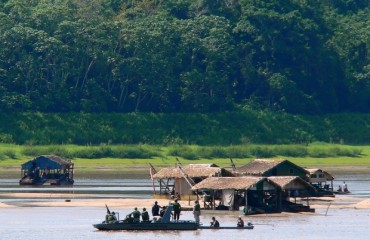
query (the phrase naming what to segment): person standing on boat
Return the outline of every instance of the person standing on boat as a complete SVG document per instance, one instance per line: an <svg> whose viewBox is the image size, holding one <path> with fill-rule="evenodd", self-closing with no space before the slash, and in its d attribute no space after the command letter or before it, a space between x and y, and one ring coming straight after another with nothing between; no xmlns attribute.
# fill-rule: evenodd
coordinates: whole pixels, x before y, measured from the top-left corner
<svg viewBox="0 0 370 240"><path fill-rule="evenodd" d="M216 217L212 217L212 223L211 221L210 226L215 228L219 228L220 226L219 222L214 218Z"/></svg>
<svg viewBox="0 0 370 240"><path fill-rule="evenodd" d="M161 212L159 212L161 207L159 206L157 201L156 200L152 208L152 216L157 216L161 215L159 213Z"/></svg>
<svg viewBox="0 0 370 240"><path fill-rule="evenodd" d="M146 210L146 208L143 208L141 215L143 223L144 222L149 222L149 214Z"/></svg>
<svg viewBox="0 0 370 240"><path fill-rule="evenodd" d="M347 185L345 181L343 181L343 192L349 192L348 189Z"/></svg>
<svg viewBox="0 0 370 240"><path fill-rule="evenodd" d="M176 199L173 204L174 218L175 221L178 221L179 219L179 218L181 211L181 207L180 202L179 204L177 199Z"/></svg>
<svg viewBox="0 0 370 240"><path fill-rule="evenodd" d="M137 207L135 207L133 212L131 213L133 217L134 222L140 222L140 218L141 214L140 211L137 210Z"/></svg>
<svg viewBox="0 0 370 240"><path fill-rule="evenodd" d="M242 218L241 217L240 215L237 222L237 227L244 227L244 222Z"/></svg>
<svg viewBox="0 0 370 240"><path fill-rule="evenodd" d="M195 203L193 209L193 213L195 220L196 224L200 225L199 224L200 222L200 217L201 213L200 209L200 205L197 199L194 203Z"/></svg>

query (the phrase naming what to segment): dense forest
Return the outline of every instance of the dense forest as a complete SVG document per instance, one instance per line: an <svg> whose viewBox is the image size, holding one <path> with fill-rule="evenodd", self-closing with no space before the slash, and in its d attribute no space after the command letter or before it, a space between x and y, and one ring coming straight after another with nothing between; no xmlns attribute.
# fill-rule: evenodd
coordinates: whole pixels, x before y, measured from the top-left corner
<svg viewBox="0 0 370 240"><path fill-rule="evenodd" d="M51 112L155 112L174 113L197 112L204 113L230 111L244 108L271 109L296 114L319 114L349 112L370 113L370 0L135 0L1 0L0 5L0 112L24 112L28 111Z"/></svg>

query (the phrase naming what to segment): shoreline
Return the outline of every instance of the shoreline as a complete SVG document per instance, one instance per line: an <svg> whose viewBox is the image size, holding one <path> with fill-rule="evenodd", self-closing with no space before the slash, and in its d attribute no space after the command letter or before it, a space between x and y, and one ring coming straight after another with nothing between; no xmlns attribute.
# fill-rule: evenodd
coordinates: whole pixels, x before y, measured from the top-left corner
<svg viewBox="0 0 370 240"><path fill-rule="evenodd" d="M118 169L103 165L99 167L99 173L95 170L79 169L75 169L75 173L74 175L75 179L82 178L108 179L122 178L137 179L149 179L150 177L149 168L146 166L139 166L134 169L126 168ZM324 170L335 176L336 175L349 175L370 174L370 165L346 166L318 165L311 168L316 168ZM0 173L3 179L16 179L20 178L21 172L20 167L0 167Z"/></svg>

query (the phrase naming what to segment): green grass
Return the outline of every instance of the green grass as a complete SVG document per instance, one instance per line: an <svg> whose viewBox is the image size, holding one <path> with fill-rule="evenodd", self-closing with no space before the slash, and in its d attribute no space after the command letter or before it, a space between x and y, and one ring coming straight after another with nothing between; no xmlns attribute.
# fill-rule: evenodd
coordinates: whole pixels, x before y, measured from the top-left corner
<svg viewBox="0 0 370 240"><path fill-rule="evenodd" d="M51 145L35 146L4 144L0 144L0 172L13 171L19 171L20 165L25 162L41 154L55 154L73 160L77 172L120 171L126 171L131 172L147 170L149 162L158 169L167 166L175 166L176 162L176 158L179 158L182 164L199 163L213 163L225 167L230 167L230 157L237 166L241 166L256 158L287 159L301 166L312 167L337 167L370 166L370 146L355 146L320 143L314 143L307 146L303 145L251 145L217 146L179 145L162 146L152 145L111 145L89 146L67 145Z"/></svg>

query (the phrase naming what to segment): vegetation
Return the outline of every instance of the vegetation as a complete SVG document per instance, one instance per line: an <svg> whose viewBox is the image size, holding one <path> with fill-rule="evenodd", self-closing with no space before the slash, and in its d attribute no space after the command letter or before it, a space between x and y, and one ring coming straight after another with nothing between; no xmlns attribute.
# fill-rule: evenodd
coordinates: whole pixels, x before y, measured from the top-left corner
<svg viewBox="0 0 370 240"><path fill-rule="evenodd" d="M150 159L161 158L163 159L179 157L186 160L213 159L226 159L271 158L281 157L306 158L353 157L362 157L364 153L363 146L351 146L334 144L316 143L308 145L255 145L215 146L179 145L164 146L142 145L114 145L88 146L66 145L20 146L5 144L1 145L0 152L0 160L31 158L35 156L49 154L55 154L70 159L99 159L106 158L119 159L123 162L127 159Z"/></svg>
<svg viewBox="0 0 370 240"><path fill-rule="evenodd" d="M358 172L363 171L368 171L370 151L370 146L355 146L321 143L318 142L307 145L252 145L220 146L210 146L206 147L202 146L190 145L181 146L177 145L164 146L144 145L113 145L91 146L67 145L52 145L30 146L7 144L0 144L0 172L3 177L8 177L13 178L18 175L21 164L41 154L57 154L72 160L75 164L76 174L80 176L85 176L106 177L106 175L119 177L123 174L139 177L148 177L149 162L158 168L171 166L175 166L177 157L182 164L199 163L214 163L220 166L226 167L230 167L230 157L237 166L241 166L256 158L287 159L301 166L312 167L323 167L326 169L333 169L333 167L346 167L350 166ZM141 153L142 150L145 154Z"/></svg>
<svg viewBox="0 0 370 240"><path fill-rule="evenodd" d="M36 111L45 112L163 112L181 113L194 112L221 112L252 107L258 109L266 108L297 114L321 114L351 112L369 113L370 91L370 14L369 1L340 0L330 1L272 0L231 0L227 1L211 0L53 0L2 0L0 6L0 112Z"/></svg>
<svg viewBox="0 0 370 240"><path fill-rule="evenodd" d="M364 156L369 156L368 148L344 146L344 144L369 145L370 141L370 27L370 0L302 1L298 0L94 0L1 0L0 6L0 142L11 145L0 145L0 166L19 166L20 162L41 154L57 154L77 161L88 169L97 163L141 165L152 161L161 165L172 164L176 156L186 162L210 161L225 165L232 158L243 161L257 157L286 157L295 161L326 163L326 159L337 159L337 164L365 164ZM336 145L312 144L316 142L336 143Z"/></svg>
<svg viewBox="0 0 370 240"><path fill-rule="evenodd" d="M132 144L165 145L192 145L211 146L218 145L222 146L254 144L308 144L316 141L331 143L359 145L365 145L370 143L370 114L339 114L316 116L293 115L268 111L244 111L207 114L197 113L190 114L182 113L163 114L155 113L132 113L128 114L112 113L58 113L0 113L0 142L27 145L44 145L63 144L92 145L97 146L102 145ZM105 149L101 149L102 154L108 155ZM151 154L141 151L144 155Z"/></svg>

